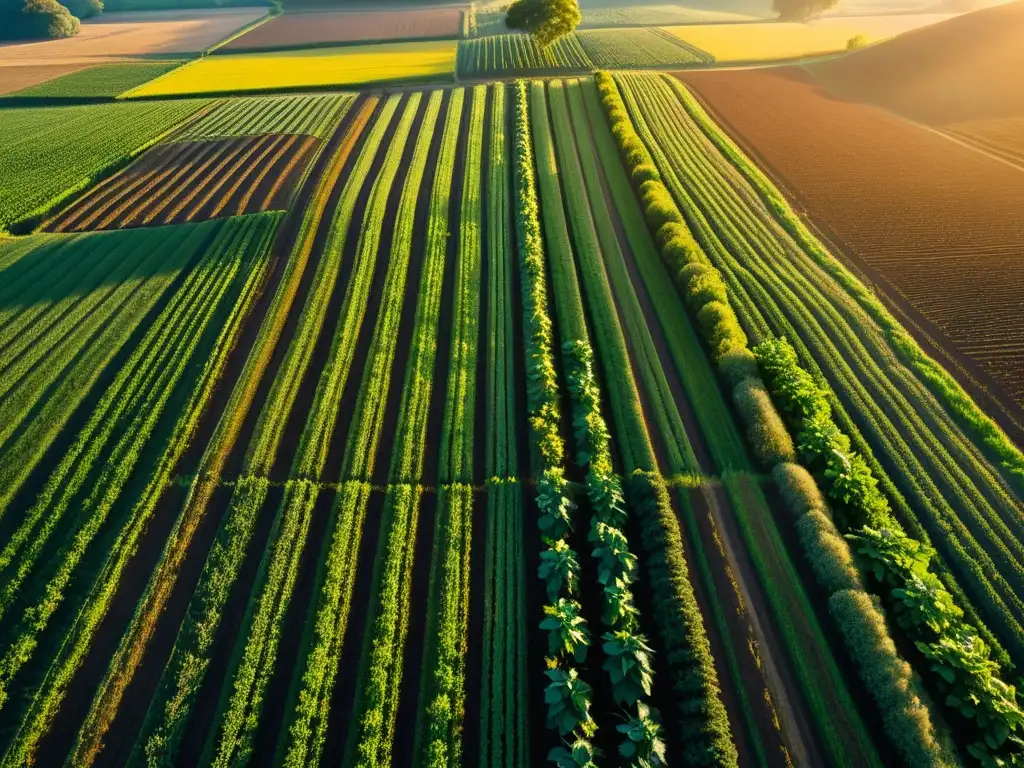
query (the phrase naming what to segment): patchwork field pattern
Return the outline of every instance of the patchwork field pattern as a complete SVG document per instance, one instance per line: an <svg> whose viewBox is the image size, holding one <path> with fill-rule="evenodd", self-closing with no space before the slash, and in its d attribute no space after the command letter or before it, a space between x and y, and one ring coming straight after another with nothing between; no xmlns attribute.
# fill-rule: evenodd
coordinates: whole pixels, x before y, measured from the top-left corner
<svg viewBox="0 0 1024 768"><path fill-rule="evenodd" d="M928 352L955 335L960 370L1009 387L1024 358L1015 329L1024 297L1024 187L1007 161L877 109L831 97L801 67L694 73L714 57L659 28L582 29L541 51L526 34L474 35L475 9L289 12L252 38L293 50L209 55L132 88L127 102L53 109L0 108L0 227L33 234L0 237L0 768L121 766L533 768L544 764L790 768L949 768L968 758L991 765L1024 761L1024 714L1013 687L1024 660L1024 454ZM459 40L339 45L341 34L404 34L458 18ZM122 68L50 86L110 96L130 75ZM692 13L678 6L646 6L635 15ZM629 11L584 0L618 24ZM884 302L846 264L888 291ZM970 381L985 408L996 401ZM754 14L756 0L729 0Z"/></svg>
<svg viewBox="0 0 1024 768"><path fill-rule="evenodd" d="M198 99L189 101L165 101L142 104L111 104L64 107L37 107L0 110L0 143L4 148L0 161L0 230L9 228L22 219L43 214L60 200L88 185L95 175L111 165L126 160L206 106L208 102Z"/></svg>

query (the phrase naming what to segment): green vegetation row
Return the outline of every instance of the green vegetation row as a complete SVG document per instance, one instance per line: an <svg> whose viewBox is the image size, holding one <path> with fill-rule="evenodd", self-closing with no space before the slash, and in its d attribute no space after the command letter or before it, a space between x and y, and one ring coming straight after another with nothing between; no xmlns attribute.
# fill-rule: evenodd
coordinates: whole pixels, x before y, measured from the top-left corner
<svg viewBox="0 0 1024 768"><path fill-rule="evenodd" d="M225 608L248 549L257 517L269 493L269 475L280 443L286 417L290 413L324 318L340 260L339 249L327 249L317 264L309 294L299 318L294 340L290 345L262 409L243 462L242 477L238 480L194 593L173 650L137 740L130 762L172 762L188 726L195 700L204 679L211 649ZM340 204L331 223L332 232L347 233L352 203L347 207ZM316 226L307 228L307 237L315 236ZM310 214L316 215L318 209L314 204Z"/></svg>
<svg viewBox="0 0 1024 768"><path fill-rule="evenodd" d="M836 419L875 474L899 521L916 539L934 542L942 557L941 574L947 589L957 597L1002 663L1009 659L1000 642L1016 657L1020 657L1024 607L1019 596L1022 540L1018 497L913 371L902 365L882 330L856 302L791 239L704 132L712 129L690 116L698 107L677 81L640 75L619 75L628 108L640 134L654 156L667 186L677 198L695 239L723 277L748 335L758 341L770 332L790 338L806 367L828 380L837 398L832 404ZM666 121L679 129L654 133L651 128ZM999 637L999 643L984 627L988 623Z"/></svg>
<svg viewBox="0 0 1024 768"><path fill-rule="evenodd" d="M644 68L651 67L683 67L713 63L711 56L659 30L630 29L626 30L598 30L575 32L542 49L529 34L502 34L459 41L456 68L459 76L476 78L543 71L589 71L603 67Z"/></svg>
<svg viewBox="0 0 1024 768"><path fill-rule="evenodd" d="M171 594L199 522L204 518L226 462L237 440L263 374L269 364L297 295L300 282L312 253L315 233L325 211L329 194L352 148L353 140L340 144L318 185L278 284L238 381L233 388L212 436L200 460L197 474L191 479L183 505L175 520L160 558L137 605L135 613L111 661L78 735L72 758L78 765L91 765L102 748L105 736L117 712L127 687L152 638L158 619Z"/></svg>
<svg viewBox="0 0 1024 768"><path fill-rule="evenodd" d="M22 765L29 761L66 695L68 685L87 654L91 640L110 605L119 582L175 466L198 423L265 272L267 249L281 215L267 214L184 228L205 233L199 242L206 252L153 322L94 409L92 415L49 478L34 507L23 517L23 527L45 510L59 520L70 502L80 505L73 525L47 532L45 522L21 553L29 552L41 536L61 536L61 558L33 571L32 598L11 645L5 649L2 664L7 683L18 669L31 662L41 684L18 700L20 723L5 751L1 765ZM84 580L75 579L79 564L116 503L128 501L129 515L118 520L115 537L99 567ZM144 468L150 479L135 499L121 497L149 439L161 441L166 447L153 465ZM70 609L71 622L57 628L63 640L42 650L52 657L37 658L37 639L58 608ZM92 488L85 485L86 478L97 480ZM169 402L181 409L167 412Z"/></svg>
<svg viewBox="0 0 1024 768"><path fill-rule="evenodd" d="M439 490L435 516L427 616L427 637L424 645L415 749L423 765L441 767L462 762L462 728L466 713L466 655L468 648L470 581L470 550L472 541L474 440L483 438L474 434L483 260L482 226L483 222L484 138L488 88L481 85L473 88L468 120L459 232L459 244L454 267L454 292L448 373L440 447L438 476Z"/></svg>
<svg viewBox="0 0 1024 768"><path fill-rule="evenodd" d="M105 174L122 166L210 103L205 99L129 104L122 103L63 107L32 107L0 110L0 144L5 148L0 163L0 232L23 228L42 220L49 211Z"/></svg>
<svg viewBox="0 0 1024 768"><path fill-rule="evenodd" d="M571 141L558 83L552 84L551 106L555 121L555 137L551 134L544 83L534 83L532 116L542 200L559 201L564 190L568 204L569 222L559 202L544 205L545 224L560 333L565 342L587 337L583 302L593 317L598 354L609 391L610 410L627 476L627 498L637 520L647 564L647 574L654 604L665 607L652 617L658 632L658 646L667 659L678 710L673 714L671 730L689 759L703 765L732 765L737 758L726 713L721 702L714 662L686 565L680 528L657 464L605 272L601 264L599 235L595 233L586 188ZM574 261L574 244L584 287L581 293Z"/></svg>
<svg viewBox="0 0 1024 768"><path fill-rule="evenodd" d="M412 239L412 208L419 195L426 154L430 154L441 102L433 93L428 103L420 140L414 147L412 163L399 205L407 208L408 220L387 218L396 221L381 313L374 331L352 421L342 475L342 488L335 503L317 574L317 585L308 616L300 660L288 699L287 731L278 742L278 755L287 765L305 765L318 760L323 748L337 659L358 649L342 649L355 575L354 564L369 496L368 483L373 474L391 378ZM390 732L394 726L409 604L399 596L410 575L420 499L419 485L392 485L387 488L383 514L397 530L389 542L387 523L383 522L371 587L373 618L368 617L363 654L346 662L359 667L356 716L349 729L347 749L361 754L390 749ZM429 187L432 211L418 299L415 344L422 349L427 325L435 327L443 279L443 237L439 240L438 231L447 232L447 195L451 184L452 154L458 135L463 95L459 90L449 98L436 174ZM360 246L363 260L370 259L368 247L376 247L375 236L364 224ZM386 195L378 203L368 204L367 216L384 216ZM370 653L373 633L390 635L377 654ZM368 689L379 680L386 680L378 690ZM443 189L443 218L438 207Z"/></svg>
<svg viewBox="0 0 1024 768"><path fill-rule="evenodd" d="M510 218L511 188L511 141L507 132L506 87L498 84L492 87L488 166L485 179L487 275L487 337L485 421L485 468L487 501L484 536L484 615L481 684L479 764L507 768L520 768L529 764L527 689L527 636L525 540L523 489L519 482L518 445L519 436L516 391L515 342L513 293L514 223Z"/></svg>
<svg viewBox="0 0 1024 768"><path fill-rule="evenodd" d="M846 568L858 561L871 590L880 596L900 633L917 649L910 659L937 700L945 706L947 721L956 724L955 738L979 765L1013 764L1024 758L1024 715L1014 687L1004 682L1005 673L992 658L990 651L931 568L932 550L907 534L894 517L865 460L851 448L851 441L834 422L826 390L800 365L794 348L784 339L768 338L754 350L768 387L796 435L797 448L803 462L824 489L837 528L850 541L855 557L847 559ZM789 486L800 489L799 505L809 510L820 510L825 506L796 481ZM932 754L926 743L904 751L911 764L918 765L922 755ZM833 569L843 568L842 562L834 562ZM895 741L907 745L906 736Z"/></svg>
<svg viewBox="0 0 1024 768"><path fill-rule="evenodd" d="M418 386L425 370L433 371L438 310L444 272L438 280L420 283L437 290L418 302L410 354L415 363L407 369L389 476L381 523L381 535L374 561L370 611L359 664L355 720L348 737L347 762L367 766L389 763L400 690L409 610L408 594L421 500L419 473L410 467L403 478L394 471L400 456L422 451L426 413L431 397L431 385ZM385 279L382 313L375 330L359 400L362 408L356 411L360 424L357 440L349 442L349 456L368 457L368 461L357 459L352 466L361 466L367 480L371 480L390 391L412 238L412 227L425 164L430 151L442 93L434 91L430 99L399 202L391 257ZM448 135L458 137L458 122ZM384 214L385 199L380 199L380 214ZM463 91L455 98L462 104Z"/></svg>
<svg viewBox="0 0 1024 768"><path fill-rule="evenodd" d="M321 94L317 95L287 95L267 97L245 97L225 99L218 102L216 106L175 135L175 139L181 141L264 134L300 134L326 138L339 123L354 97L350 94Z"/></svg>
<svg viewBox="0 0 1024 768"><path fill-rule="evenodd" d="M535 469L538 519L542 542L550 549L561 549L569 560L578 559L568 543L574 505L567 496L568 482L565 476L565 448L561 433L558 375L554 355L554 325L548 306L548 284L532 138L528 86L524 81L514 85L513 144L515 178L515 212L522 293L524 350L527 385L527 412L530 429L531 463ZM547 727L569 744L580 746L578 765L592 765L593 752L589 741L597 730L591 714L592 688L580 675L577 664L585 658L591 635L580 606L565 584L544 608L545 619L540 627L548 632L548 655L545 694Z"/></svg>
<svg viewBox="0 0 1024 768"><path fill-rule="evenodd" d="M750 444L763 463L770 466L793 459L793 445L766 392L743 333L731 309L730 296L720 276L692 238L679 211L664 185L649 153L635 132L613 79L604 73L597 77L603 103L611 128L645 209L649 225L658 238L665 263L677 274L676 281L726 382L733 388L735 402L747 425ZM772 607L792 605L790 616L811 613L807 598L764 503L753 505L749 502L762 494L733 476L725 481ZM825 704L815 686L820 685L821 671L813 670L800 656L812 657L813 646L797 639L802 631L777 611L783 636L795 654L795 666L810 704L826 730L836 715L835 704ZM846 706L851 724L860 721L848 697L840 697L840 707ZM811 634L822 647L828 646L819 629L812 628L817 622L809 621ZM833 688L841 688L834 662L827 653L824 661L837 681ZM826 731L824 741L834 749L850 749L830 740ZM760 505L765 511L759 522L751 512ZM793 586L781 591L777 585L788 582ZM833 758L844 762L851 753Z"/></svg>
<svg viewBox="0 0 1024 768"><path fill-rule="evenodd" d="M213 229L204 227L56 237L6 270L0 338L6 360L0 370L0 519L5 518L11 500L95 382L182 271L195 262L209 242Z"/></svg>

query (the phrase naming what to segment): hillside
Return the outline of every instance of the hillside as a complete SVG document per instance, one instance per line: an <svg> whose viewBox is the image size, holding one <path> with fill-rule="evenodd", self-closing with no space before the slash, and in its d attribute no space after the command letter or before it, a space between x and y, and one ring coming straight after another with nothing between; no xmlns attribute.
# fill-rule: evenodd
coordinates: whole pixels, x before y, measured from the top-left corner
<svg viewBox="0 0 1024 768"><path fill-rule="evenodd" d="M1000 119L1024 116L1024 3L1019 1L972 13L912 32L849 56L812 65L807 70L836 95L873 103L920 121L940 126L966 121Z"/></svg>

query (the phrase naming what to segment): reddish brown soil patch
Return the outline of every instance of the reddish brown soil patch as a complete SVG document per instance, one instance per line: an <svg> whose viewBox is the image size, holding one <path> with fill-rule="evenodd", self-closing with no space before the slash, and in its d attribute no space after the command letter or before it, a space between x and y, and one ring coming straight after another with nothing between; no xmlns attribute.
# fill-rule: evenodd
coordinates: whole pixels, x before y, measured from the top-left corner
<svg viewBox="0 0 1024 768"><path fill-rule="evenodd" d="M824 92L800 70L788 69L681 73L730 133L769 169L799 207L804 207L819 231L842 248L871 279L882 284L891 299L974 376L1024 405L1024 330L1019 319L1024 296L1024 174L1021 170L880 109L839 99Z"/></svg>
<svg viewBox="0 0 1024 768"><path fill-rule="evenodd" d="M348 42L458 37L461 29L461 11L454 9L423 9L382 12L325 12L291 13L279 16L232 41L218 50L224 52L234 52L242 50L291 48Z"/></svg>
<svg viewBox="0 0 1024 768"><path fill-rule="evenodd" d="M286 209L319 140L310 136L287 135L265 135L261 136L178 143L158 146L109 182L98 187L49 223L45 229L57 232L98 230L201 221L217 217Z"/></svg>
<svg viewBox="0 0 1024 768"><path fill-rule="evenodd" d="M1024 0L965 15L902 35L893 40L849 56L820 63L807 68L824 84L842 94L892 109L920 121L937 125L967 120L1024 116Z"/></svg>

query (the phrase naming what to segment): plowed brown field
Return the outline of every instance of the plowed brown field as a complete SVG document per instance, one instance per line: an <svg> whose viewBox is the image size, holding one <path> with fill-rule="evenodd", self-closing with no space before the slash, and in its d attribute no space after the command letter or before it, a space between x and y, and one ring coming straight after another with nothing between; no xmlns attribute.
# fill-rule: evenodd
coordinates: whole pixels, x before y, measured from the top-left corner
<svg viewBox="0 0 1024 768"><path fill-rule="evenodd" d="M136 163L96 188L49 223L45 229L56 232L98 230L201 221L206 219L272 210L285 209L305 166L314 155L313 149L320 140L307 136L275 134L261 136L166 144L149 151Z"/></svg>
<svg viewBox="0 0 1024 768"><path fill-rule="evenodd" d="M424 9L381 12L322 12L292 13L281 15L237 38L218 50L224 53L251 50L281 49L334 43L459 37L462 12L456 9Z"/></svg>
<svg viewBox="0 0 1024 768"><path fill-rule="evenodd" d="M952 347L962 362L988 384L994 380L1020 405L1024 400L1024 172L881 109L837 98L824 91L801 69L787 69L680 73L679 77L692 87L737 141L765 164L798 207L803 207L818 229L849 255L902 306L912 312L940 342Z"/></svg>

